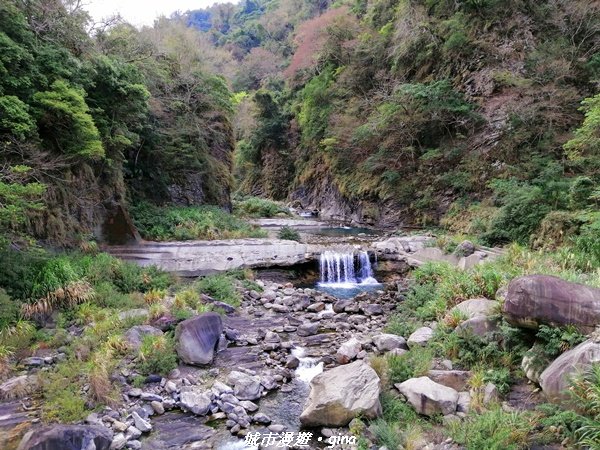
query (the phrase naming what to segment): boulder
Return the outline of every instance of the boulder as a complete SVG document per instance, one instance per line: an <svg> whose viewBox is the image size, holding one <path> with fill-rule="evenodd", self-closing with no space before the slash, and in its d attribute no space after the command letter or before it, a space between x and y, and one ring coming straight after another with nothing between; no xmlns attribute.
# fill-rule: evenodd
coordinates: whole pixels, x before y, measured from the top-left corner
<svg viewBox="0 0 600 450"><path fill-rule="evenodd" d="M458 391L466 391L471 374L471 371L453 370L430 370L427 375L432 381L454 389Z"/></svg>
<svg viewBox="0 0 600 450"><path fill-rule="evenodd" d="M381 414L381 408L379 397L381 388L379 378L374 370L364 362L359 360L344 366L340 366L322 373L313 378L310 384L310 394L305 408L300 417L301 425L308 427L328 426L335 427L345 426L353 419L358 416L369 419L375 418Z"/></svg>
<svg viewBox="0 0 600 450"><path fill-rule="evenodd" d="M297 332L298 336L305 337L314 335L318 333L319 327L320 326L318 322L313 323L309 322L305 322L298 327Z"/></svg>
<svg viewBox="0 0 600 450"><path fill-rule="evenodd" d="M534 346L524 355L521 363L521 367L527 378L535 383L539 384L540 375L545 368L547 364L546 358L540 357L540 351L536 350L538 344L534 344Z"/></svg>
<svg viewBox="0 0 600 450"><path fill-rule="evenodd" d="M484 316L476 316L461 323L455 330L456 333L471 333L475 335L480 337L484 337L490 333L494 332L498 330L498 321Z"/></svg>
<svg viewBox="0 0 600 450"><path fill-rule="evenodd" d="M209 413L211 405L211 398L209 394L205 392L200 392L189 389L191 390L182 391L180 397L180 403L181 409L185 411L189 411L199 416L203 416Z"/></svg>
<svg viewBox="0 0 600 450"><path fill-rule="evenodd" d="M198 365L205 365L211 363L223 329L222 319L220 315L212 312L208 312L182 322L177 327L175 332L176 346L176 350L181 360L187 364Z"/></svg>
<svg viewBox="0 0 600 450"><path fill-rule="evenodd" d="M411 334L408 339L407 342L408 347L411 348L416 346L420 346L422 347L426 346L427 342L433 337L433 330L429 327L421 327Z"/></svg>
<svg viewBox="0 0 600 450"><path fill-rule="evenodd" d="M40 427L26 433L17 449L20 450L109 450L113 439L112 432L103 426L95 425L66 425L54 424L49 426Z"/></svg>
<svg viewBox="0 0 600 450"><path fill-rule="evenodd" d="M238 371L231 371L227 379L228 384L232 385L234 394L239 400L255 400L261 397L263 389L260 378L256 376L252 376Z"/></svg>
<svg viewBox="0 0 600 450"><path fill-rule="evenodd" d="M577 326L581 331L592 332L600 320L600 289L593 288L585 285L569 282L553 276L537 275L530 275L517 278L510 282L503 307L503 313L507 321L515 325L535 329L541 324L560 326L571 324Z"/></svg>
<svg viewBox="0 0 600 450"><path fill-rule="evenodd" d="M336 361L340 364L346 364L350 362L355 359L359 352L361 351L362 347L361 343L355 338L351 338L350 340L342 344L338 350L336 354Z"/></svg>
<svg viewBox="0 0 600 450"><path fill-rule="evenodd" d="M381 334L373 337L372 339L374 344L380 352L386 352L391 351L397 349L408 349L406 341L403 337L397 335L391 334Z"/></svg>
<svg viewBox="0 0 600 450"><path fill-rule="evenodd" d="M573 377L585 371L590 368L592 364L600 361L600 343L591 340L587 340L574 348L562 354L547 367L541 374L539 378L539 382L545 395L549 400L559 402L565 400L569 400L569 393L568 389Z"/></svg>
<svg viewBox="0 0 600 450"><path fill-rule="evenodd" d="M460 257L467 257L471 255L475 252L476 248L474 244L470 241L468 240L464 240L466 241L461 242L455 249L453 253L457 256Z"/></svg>
<svg viewBox="0 0 600 450"><path fill-rule="evenodd" d="M452 308L451 313L456 311L464 315L468 319L480 316L488 316L494 313L495 308L498 306L498 302L490 300L483 298L477 298L464 301Z"/></svg>
<svg viewBox="0 0 600 450"><path fill-rule="evenodd" d="M127 342L127 344L131 350L138 351L142 345L142 342L146 336L162 336L163 332L158 329L153 327L149 325L136 325L125 332L125 339Z"/></svg>
<svg viewBox="0 0 600 450"><path fill-rule="evenodd" d="M456 412L459 396L458 392L454 389L432 381L430 378L424 376L410 379L402 383L395 384L395 387L406 397L409 402L419 414L431 416L439 414L445 415L452 414Z"/></svg>
<svg viewBox="0 0 600 450"><path fill-rule="evenodd" d="M36 391L39 387L38 379L36 375L23 375L15 377L9 379L0 385L0 399L4 400L21 398L31 394Z"/></svg>
<svg viewBox="0 0 600 450"><path fill-rule="evenodd" d="M367 305L362 305L360 309L366 316L383 315L384 312L382 306L378 304L365 304Z"/></svg>

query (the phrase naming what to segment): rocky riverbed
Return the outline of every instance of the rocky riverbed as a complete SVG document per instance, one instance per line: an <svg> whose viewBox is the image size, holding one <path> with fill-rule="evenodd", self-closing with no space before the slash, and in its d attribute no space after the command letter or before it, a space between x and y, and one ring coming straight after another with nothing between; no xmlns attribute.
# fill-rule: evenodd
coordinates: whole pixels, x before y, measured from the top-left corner
<svg viewBox="0 0 600 450"><path fill-rule="evenodd" d="M236 308L204 295L203 302L211 305L219 312L205 312L184 320L153 317L148 309L123 310L115 320L139 320L123 334L128 349L138 350L145 336L174 331L179 366L166 376L140 376L131 356L124 356L110 377L122 397L113 405L89 414L83 422L72 425L42 425L37 390L47 371L67 357L65 348L54 351L38 349L33 356L19 360L20 373L0 385L0 447L24 450L63 450L65 442L73 442L72 450L161 449L307 448L291 441L273 443L261 441L261 436L306 436L310 432L308 448L320 448L333 441L338 449L357 448L357 428L368 448L378 448L373 433L359 419L375 419L383 414L380 399L386 384L377 370L377 357L411 353L428 346L440 324L427 321L407 336L385 333L386 326L409 290L402 278L351 298L342 299L313 288L305 288L258 278L252 289L238 286L243 302ZM531 382L541 385L542 391L523 378L503 397L494 382L472 383L473 372L457 367L449 359L433 358L420 374L388 388L421 416L436 418L429 433L421 436L413 448L437 450L462 448L447 437L443 427L467 419L470 410L498 404L505 412L530 410L545 399L562 400L571 375L599 360L598 340L593 333L587 340L540 369L528 355L523 360L523 371ZM577 311L596 311L600 291L551 277L531 276L517 278L494 298L470 298L459 303L446 313L455 322L454 335L486 338L498 330L501 311L507 321L527 327L578 323L588 327L596 320L580 322ZM419 258L429 238L384 241L374 247L380 257L393 261ZM67 331L73 337L81 335L86 327L73 325ZM480 262L493 258L493 254L479 251ZM161 302L172 305L174 298L168 297Z"/></svg>

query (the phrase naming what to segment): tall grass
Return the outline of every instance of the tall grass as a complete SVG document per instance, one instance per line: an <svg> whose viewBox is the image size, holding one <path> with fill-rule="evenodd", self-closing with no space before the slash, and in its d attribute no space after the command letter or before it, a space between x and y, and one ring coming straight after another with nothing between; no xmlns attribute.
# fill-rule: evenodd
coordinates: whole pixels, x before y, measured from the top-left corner
<svg viewBox="0 0 600 450"><path fill-rule="evenodd" d="M266 237L266 233L259 228L246 222L238 217L214 206L174 207L160 207L143 202L131 207L133 220L141 235L146 239L159 241L180 240L207 240L255 237Z"/></svg>

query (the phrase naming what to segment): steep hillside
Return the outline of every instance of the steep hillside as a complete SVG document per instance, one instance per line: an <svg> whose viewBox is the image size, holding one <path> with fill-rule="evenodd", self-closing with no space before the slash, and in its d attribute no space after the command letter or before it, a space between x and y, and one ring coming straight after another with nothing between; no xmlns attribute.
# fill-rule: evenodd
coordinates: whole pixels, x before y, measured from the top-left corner
<svg viewBox="0 0 600 450"><path fill-rule="evenodd" d="M234 144L230 119L232 115L231 93L223 78L215 74L196 48L197 33L178 22L165 19L140 31L124 23L89 30L89 16L79 5L58 1L19 2L10 0L0 6L0 236L9 230L12 236L26 234L53 244L74 244L98 233L108 216L121 212L128 199L148 198L154 201L187 205L207 203L230 207L231 160Z"/></svg>
<svg viewBox="0 0 600 450"><path fill-rule="evenodd" d="M218 47L247 65L253 53L267 51L277 42L285 51L272 51L284 69L245 84L237 83L237 89L258 91L240 94L241 104L236 122L238 142L236 173L240 192L296 201L304 207L320 209L323 215L374 225L432 225L442 223L455 230L483 234L490 243L511 241L532 242L539 233L550 233L550 243L560 237L564 227L573 229L595 222L584 213L596 203L580 191L585 184L588 194L597 189L597 163L591 160L598 144L585 139L565 146L582 124L581 101L596 94L599 73L600 11L597 1L532 1L360 0L335 3L325 10L316 9L309 20L277 21L290 31L275 39L269 32L250 40L251 31L274 21L289 2L246 2L231 10L232 20L218 31L214 21L200 25ZM242 11L251 3L259 6L249 16ZM594 101L587 102L586 111L597 107ZM587 138L598 130L589 124ZM307 0L294 5L315 6ZM558 226L556 210L562 213Z"/></svg>

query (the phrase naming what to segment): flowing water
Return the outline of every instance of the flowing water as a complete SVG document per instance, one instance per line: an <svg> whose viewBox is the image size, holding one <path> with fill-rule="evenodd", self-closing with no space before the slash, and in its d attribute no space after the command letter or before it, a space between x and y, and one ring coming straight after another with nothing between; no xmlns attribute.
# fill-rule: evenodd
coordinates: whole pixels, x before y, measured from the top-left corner
<svg viewBox="0 0 600 450"><path fill-rule="evenodd" d="M382 286L375 278L369 255L366 251L360 251L357 253L350 251L341 252L335 251L325 251L320 256L320 281L318 284L318 288L339 298L351 298L361 292L377 290Z"/></svg>
<svg viewBox="0 0 600 450"><path fill-rule="evenodd" d="M301 380L305 383L309 383L315 376L323 372L323 362L317 362L317 359L315 358L306 357L306 352L304 348L299 347L295 347L292 351L292 355L299 359L299 366L295 371L297 379Z"/></svg>

